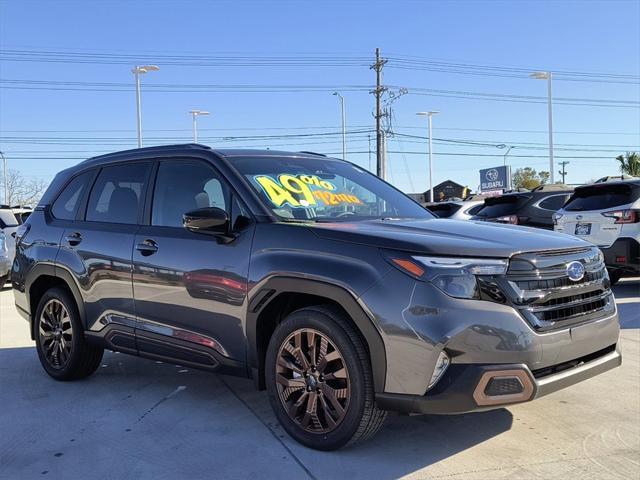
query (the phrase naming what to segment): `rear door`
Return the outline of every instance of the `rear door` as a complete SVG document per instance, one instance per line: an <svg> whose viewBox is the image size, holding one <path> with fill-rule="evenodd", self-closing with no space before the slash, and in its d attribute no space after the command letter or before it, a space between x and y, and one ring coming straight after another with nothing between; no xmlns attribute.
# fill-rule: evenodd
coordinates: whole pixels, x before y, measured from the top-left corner
<svg viewBox="0 0 640 480"><path fill-rule="evenodd" d="M621 234L624 224L619 222L617 215L621 212L632 209L635 203L640 197L640 189L630 184L605 184L592 185L578 189L564 207L564 215L558 222L557 231L577 236L603 248L610 247Z"/></svg>
<svg viewBox="0 0 640 480"><path fill-rule="evenodd" d="M121 164L103 167L98 174L88 197L88 201L77 215L77 220L65 228L56 264L70 271L79 287L84 300L88 330L107 334L112 327L124 333L118 337L116 346L121 349L135 351L134 331L135 321L132 282L132 257L134 237L142 217L142 207L151 166L150 162L128 162Z"/></svg>

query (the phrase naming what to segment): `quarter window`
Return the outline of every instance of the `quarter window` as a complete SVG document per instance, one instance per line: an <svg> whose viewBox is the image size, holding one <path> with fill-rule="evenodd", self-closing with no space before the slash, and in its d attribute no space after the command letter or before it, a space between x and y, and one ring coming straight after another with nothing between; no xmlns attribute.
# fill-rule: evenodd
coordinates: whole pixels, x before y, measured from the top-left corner
<svg viewBox="0 0 640 480"><path fill-rule="evenodd" d="M52 213L55 218L63 220L75 220L80 202L89 182L93 175L93 172L89 171L76 176L64 189L53 204L52 209Z"/></svg>
<svg viewBox="0 0 640 480"><path fill-rule="evenodd" d="M149 163L134 163L130 164L103 168L91 192L85 220L112 223L133 224L137 223L142 195L145 189Z"/></svg>
<svg viewBox="0 0 640 480"><path fill-rule="evenodd" d="M569 195L553 195L541 201L539 205L540 208L553 211L557 211L563 206Z"/></svg>
<svg viewBox="0 0 640 480"><path fill-rule="evenodd" d="M184 161L173 161L161 163L158 170L154 192L151 223L155 226L182 227L183 215L190 211L203 208L215 207L228 211L226 189L219 176L213 169L204 163L186 160Z"/></svg>

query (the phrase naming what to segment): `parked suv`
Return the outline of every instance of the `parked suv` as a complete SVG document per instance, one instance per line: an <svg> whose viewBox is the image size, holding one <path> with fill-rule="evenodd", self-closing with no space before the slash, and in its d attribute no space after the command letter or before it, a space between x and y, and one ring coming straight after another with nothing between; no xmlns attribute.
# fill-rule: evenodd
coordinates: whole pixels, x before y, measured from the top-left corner
<svg viewBox="0 0 640 480"><path fill-rule="evenodd" d="M565 202L571 196L573 189L565 185L556 184L540 186L531 191L509 193L496 197L490 197L485 200L484 207L478 211L473 219L477 220L509 224L528 226L553 230L553 215Z"/></svg>
<svg viewBox="0 0 640 480"><path fill-rule="evenodd" d="M315 154L243 150L213 150L200 144L139 149L92 158L58 174L27 222L17 230L17 258L11 273L16 306L29 323L44 370L56 380L76 380L96 371L105 348L213 371L252 377L267 394L278 420L292 437L313 449L335 449L373 435L381 426L387 410L414 413L448 414L496 408L532 400L620 365L618 317L601 253L595 246L574 237L519 227L437 219L410 198L357 165Z"/></svg>
<svg viewBox="0 0 640 480"><path fill-rule="evenodd" d="M640 179L600 183L578 187L567 203L555 215L555 230L580 237L600 247L604 254L606 263L613 283L617 282L622 276L640 274Z"/></svg>
<svg viewBox="0 0 640 480"><path fill-rule="evenodd" d="M426 203L426 208L438 218L445 218L461 220L468 220L475 216L484 205L485 196L475 195L463 200L453 200L442 202Z"/></svg>

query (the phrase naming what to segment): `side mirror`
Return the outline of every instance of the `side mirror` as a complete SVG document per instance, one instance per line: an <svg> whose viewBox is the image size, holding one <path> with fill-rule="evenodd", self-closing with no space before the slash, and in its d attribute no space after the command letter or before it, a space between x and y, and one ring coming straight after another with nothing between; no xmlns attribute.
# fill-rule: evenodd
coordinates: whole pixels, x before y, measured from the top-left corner
<svg viewBox="0 0 640 480"><path fill-rule="evenodd" d="M229 226L229 218L227 212L217 207L208 207L189 211L183 215L183 226L187 229L194 232L207 233L224 234L228 232Z"/></svg>

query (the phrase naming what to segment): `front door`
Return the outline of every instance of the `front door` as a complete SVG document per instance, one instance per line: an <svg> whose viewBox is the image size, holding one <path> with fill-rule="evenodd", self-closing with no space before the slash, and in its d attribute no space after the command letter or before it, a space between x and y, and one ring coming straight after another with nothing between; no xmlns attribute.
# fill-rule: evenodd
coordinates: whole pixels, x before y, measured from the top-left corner
<svg viewBox="0 0 640 480"><path fill-rule="evenodd" d="M222 239L213 235L189 231L182 226L182 217L186 212L200 208L217 207L227 211L233 224L241 207L231 194L225 181L211 165L203 161L187 159L174 159L159 162L151 201L148 207L148 225L142 226L135 236L133 258L134 267L133 284L137 322L136 331L137 345L142 355L213 369L221 367L242 368L245 356L243 321L247 298L247 279L253 231L252 225L235 232L235 238Z"/></svg>

